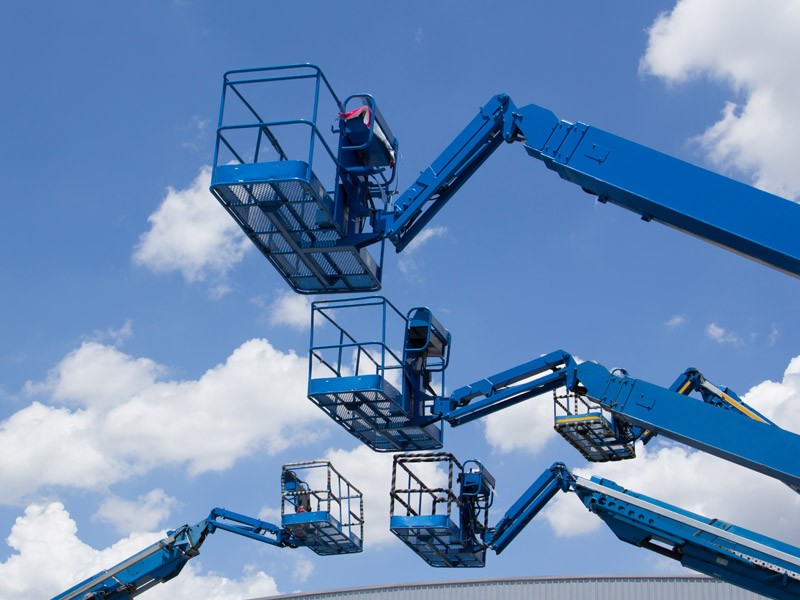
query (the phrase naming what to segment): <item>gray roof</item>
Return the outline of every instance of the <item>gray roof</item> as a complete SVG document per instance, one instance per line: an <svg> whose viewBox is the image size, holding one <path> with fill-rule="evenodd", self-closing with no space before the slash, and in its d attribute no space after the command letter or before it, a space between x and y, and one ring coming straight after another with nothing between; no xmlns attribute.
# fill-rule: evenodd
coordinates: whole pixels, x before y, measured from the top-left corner
<svg viewBox="0 0 800 600"><path fill-rule="evenodd" d="M763 597L709 577L697 576L665 575L661 576L607 576L539 577L504 579L470 580L435 583L403 584L273 596L268 600L335 600L356 598L360 600L571 600L577 599L598 600L658 600L662 599L701 600L753 600Z"/></svg>

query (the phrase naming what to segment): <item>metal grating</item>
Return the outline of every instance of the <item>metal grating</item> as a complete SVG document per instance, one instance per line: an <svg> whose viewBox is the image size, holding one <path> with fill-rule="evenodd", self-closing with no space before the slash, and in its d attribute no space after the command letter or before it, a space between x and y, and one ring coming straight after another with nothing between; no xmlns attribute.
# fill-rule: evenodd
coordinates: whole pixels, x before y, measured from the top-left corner
<svg viewBox="0 0 800 600"><path fill-rule="evenodd" d="M341 523L327 511L313 511L315 512L288 514L284 515L282 521L283 526L290 531L293 536L302 541L304 547L307 547L319 555L326 556L362 552L362 542L356 535L344 533Z"/></svg>
<svg viewBox="0 0 800 600"><path fill-rule="evenodd" d="M333 201L310 170L293 165L291 171L284 168L285 163L278 163L282 170L277 176L270 176L264 165L257 165L260 180L214 181L212 192L255 245L296 291L304 293L374 291L380 289L380 277L379 268L367 250L341 244L345 233L333 215ZM238 178L247 177L246 165L240 165L235 174ZM279 179L287 175L290 179Z"/></svg>
<svg viewBox="0 0 800 600"><path fill-rule="evenodd" d="M460 539L460 533L458 528L447 515L423 515L421 516L392 516L390 523L390 530L431 566L452 568L463 567L472 568L485 566L485 549L476 547L472 541L464 541Z"/></svg>
<svg viewBox="0 0 800 600"><path fill-rule="evenodd" d="M308 397L339 424L356 437L374 450L387 452L441 449L441 431L437 425L420 426L411 424L411 419L400 403L401 393L379 376L365 377L355 377L310 379ZM332 383L337 388L332 390Z"/></svg>
<svg viewBox="0 0 800 600"><path fill-rule="evenodd" d="M650 576L572 576L450 581L435 583L407 583L326 591L271 596L270 600L510 600L573 600L582 598L596 600L757 600L764 597L705 576L670 575ZM359 585L360 579L357 573L353 580L355 585Z"/></svg>
<svg viewBox="0 0 800 600"><path fill-rule="evenodd" d="M601 413L589 413L576 416L560 416L555 419L555 430L590 462L604 462L622 460L636 457L633 443L621 441Z"/></svg>

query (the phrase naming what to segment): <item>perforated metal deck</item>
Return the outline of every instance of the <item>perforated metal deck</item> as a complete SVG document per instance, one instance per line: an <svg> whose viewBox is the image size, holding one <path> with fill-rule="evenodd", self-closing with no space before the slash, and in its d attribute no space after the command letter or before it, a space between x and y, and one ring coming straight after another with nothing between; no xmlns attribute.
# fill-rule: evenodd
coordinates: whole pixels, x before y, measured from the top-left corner
<svg viewBox="0 0 800 600"><path fill-rule="evenodd" d="M292 288L301 293L361 292L380 290L380 269L367 250L341 244L344 234L333 213L333 200L305 162L288 160L276 162L217 166L214 170L211 191L261 252L278 270Z"/></svg>
<svg viewBox="0 0 800 600"><path fill-rule="evenodd" d="M402 405L402 395L394 386L378 375L310 379L308 397L344 428L374 450L387 452L429 450L442 448L441 428L435 424L424 426L414 425Z"/></svg>
<svg viewBox="0 0 800 600"><path fill-rule="evenodd" d="M476 549L474 542L465 542L459 539L459 529L447 515L427 515L423 516L392 516L389 529L429 564L434 567L485 567L485 549Z"/></svg>
<svg viewBox="0 0 800 600"><path fill-rule="evenodd" d="M303 546L307 547L319 555L324 556L362 552L363 546L362 541L354 534L344 531L339 521L327 511L314 511L285 514L282 519L282 524L284 528L288 529L295 538L302 541Z"/></svg>
<svg viewBox="0 0 800 600"><path fill-rule="evenodd" d="M635 458L635 449L632 443L623 441L618 438L607 419L600 413L585 413L577 415L556 416L555 421L555 430L587 459L592 462L605 462Z"/></svg>

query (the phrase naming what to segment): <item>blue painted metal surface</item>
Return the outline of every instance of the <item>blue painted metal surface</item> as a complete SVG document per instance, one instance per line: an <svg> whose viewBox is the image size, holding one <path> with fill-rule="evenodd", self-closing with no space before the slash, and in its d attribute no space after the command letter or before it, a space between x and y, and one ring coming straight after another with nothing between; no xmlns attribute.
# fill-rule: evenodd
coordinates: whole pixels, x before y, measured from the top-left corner
<svg viewBox="0 0 800 600"><path fill-rule="evenodd" d="M214 508L206 519L193 526L186 525L174 531L168 532L167 537L111 568L100 572L53 598L53 600L70 600L87 598L113 600L126 600L177 576L189 560L199 554L199 549L207 536L220 528L258 541L281 547L293 545L288 535L275 525L219 508Z"/></svg>
<svg viewBox="0 0 800 600"><path fill-rule="evenodd" d="M800 486L800 465L795 458L800 455L800 435L784 430L765 418L745 403L731 390L714 386L695 369L688 370L668 389L631 377L621 369L613 372L594 362L577 363L568 353L559 350L456 390L449 396L436 399L436 413L453 426L458 426L523 401L564 388L570 395L566 401L555 400L555 428L588 459L599 462L635 457L632 443L638 440L648 441L655 435L661 435L778 479L796 489ZM698 391L700 399L687 395ZM570 400L580 409L569 408Z"/></svg>
<svg viewBox="0 0 800 600"><path fill-rule="evenodd" d="M792 486L800 486L800 465L796 459L800 454L800 436L772 424L751 418L737 410L728 410L623 374L613 374L597 363L588 362L578 365L576 376L587 391L586 395L620 419L643 431L653 432L778 479Z"/></svg>
<svg viewBox="0 0 800 600"><path fill-rule="evenodd" d="M634 442L660 435L776 478L796 489L800 489L800 466L794 458L800 454L800 436L776 426L742 401L731 389L715 387L695 369L688 370L668 389L630 377L623 370L612 372L594 362L577 363L566 351L558 350L455 390L449 397L435 394L445 385L431 386L432 375L444 371L449 358L450 335L426 309L414 309L405 317L382 297L370 297L344 300L322 301L313 304L308 396L338 423L371 448L382 451L409 451L441 448L440 420L456 427L543 394L554 394L555 429L588 460L598 462L635 458ZM364 325L364 308L379 309L375 335L354 335L335 320L352 309L359 325ZM406 332L402 342L389 343L389 315L400 321L395 330ZM315 374L315 367L323 367L324 377ZM402 358L392 350L403 345ZM321 332L329 337L327 343L316 336ZM567 393L560 398L556 392L562 389ZM687 396L696 391L701 399Z"/></svg>
<svg viewBox="0 0 800 600"><path fill-rule="evenodd" d="M466 567L485 567L486 549L471 542L465 542L461 536L461 528L446 515L421 515L419 516L391 516L390 521L390 530L395 535L431 566L451 568Z"/></svg>
<svg viewBox="0 0 800 600"><path fill-rule="evenodd" d="M800 240L795 233L800 227L800 205L637 144L591 126L559 120L551 111L534 104L517 108L505 93L492 98L479 113L406 192L399 197L392 212L377 216L377 228L401 250L409 243L499 145L501 141L522 142L529 155L540 160L567 181L577 184L603 202L610 202L639 214L644 221L657 221L796 277L800 277Z"/></svg>
<svg viewBox="0 0 800 600"><path fill-rule="evenodd" d="M566 491L571 478L564 465L560 463L556 463L538 477L511 507L506 512L494 528L487 529L484 539L485 543L499 554L505 549L508 545L556 494L559 490Z"/></svg>
<svg viewBox="0 0 800 600"><path fill-rule="evenodd" d="M383 297L364 297L350 299L318 301L313 303L309 374L308 397L336 422L368 446L378 451L404 451L437 449L442 446L442 430L432 412L436 389L443 389L445 371L449 355L450 335L427 308L415 308L405 316Z"/></svg>
<svg viewBox="0 0 800 600"><path fill-rule="evenodd" d="M628 543L651 550L680 562L684 566L729 582L767 597L786 599L800 597L800 548L716 519L707 518L621 487L611 481L594 477L590 480L575 478L570 490L576 493L589 510L602 518L619 539Z"/></svg>

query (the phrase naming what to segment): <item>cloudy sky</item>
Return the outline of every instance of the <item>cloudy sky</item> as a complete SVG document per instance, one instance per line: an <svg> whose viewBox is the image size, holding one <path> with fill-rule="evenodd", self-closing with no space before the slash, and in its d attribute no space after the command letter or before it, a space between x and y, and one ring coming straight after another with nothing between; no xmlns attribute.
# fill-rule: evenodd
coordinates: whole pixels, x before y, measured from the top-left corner
<svg viewBox="0 0 800 600"><path fill-rule="evenodd" d="M575 498L564 495L483 571L432 570L387 532L391 457L370 452L337 428L306 399L309 299L294 295L246 241L207 191L222 75L228 69L300 62L319 63L340 95L372 92L400 142L400 186L408 185L493 94L507 91L518 105L537 102L566 120L586 122L794 200L800 197L795 141L800 138L800 81L795 58L800 52L800 5L789 0L511 3L409 2L375 6L186 0L112 3L84 0L71 3L28 2L6 9L0 58L6 81L2 96L4 217L0 222L0 278L0 581L0 598L49 597L155 541L165 530L202 520L213 506L278 520L280 466L287 462L326 458L366 494L366 552L357 556L321 558L306 550L283 550L222 533L213 535L179 578L147 593L149 597L233 599L364 585L483 577L676 572L668 561L618 542ZM447 381L450 390L557 348L667 387L689 365L735 390L781 426L800 433L800 328L794 279L618 209L596 203L512 146L501 148L402 256L387 251L384 293L400 308L428 305L454 335ZM635 490L799 544L798 497L779 483L678 445L660 441L640 449L636 461L590 467L552 431L551 402L540 399L445 434L448 449L463 459L481 459L498 479L495 521L542 470L559 459L583 475L601 474Z"/></svg>

